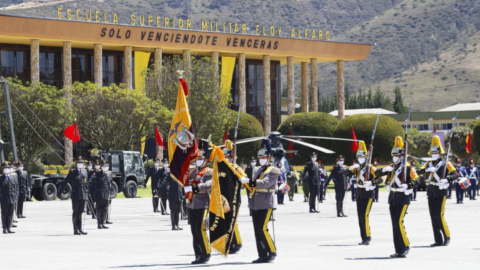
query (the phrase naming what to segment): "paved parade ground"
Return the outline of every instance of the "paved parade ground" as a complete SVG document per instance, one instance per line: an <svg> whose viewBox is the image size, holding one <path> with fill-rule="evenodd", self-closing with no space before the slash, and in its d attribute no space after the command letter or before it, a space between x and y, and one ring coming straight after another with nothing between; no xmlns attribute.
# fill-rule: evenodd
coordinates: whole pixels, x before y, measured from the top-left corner
<svg viewBox="0 0 480 270"><path fill-rule="evenodd" d="M455 198L446 201L446 219L451 232L451 244L447 247L429 248L430 244L434 242L425 193L419 191L417 201L412 202L405 219L406 229L411 245L410 253L406 259L390 259L389 255L394 253L391 224L385 192L382 192L379 203L374 203L370 216L372 239L370 246L358 246L360 238L355 205L349 199L346 204L347 218L337 218L333 194L327 194L327 200L319 206L320 214L308 214L308 204L304 203L302 194L297 194L294 202L287 201L275 211L275 235L278 256L273 263L256 265L250 264L257 256L252 222L248 214L245 195L239 218L239 228L243 242L243 249L238 253L227 258L214 254L207 265L191 266L190 262L194 260L191 234L186 221L179 222L184 231L172 231L169 217L152 212L151 198L117 199L112 202L112 224L108 230L97 230L96 221L87 216L86 221L87 236L73 236L70 201L27 202L24 214L28 218L20 219L15 234L0 235L0 269L170 269L195 268L218 269L273 269L379 269L387 270L400 269L480 269L480 199L471 202L467 197L463 205L455 204ZM272 233L272 223L269 227Z"/></svg>

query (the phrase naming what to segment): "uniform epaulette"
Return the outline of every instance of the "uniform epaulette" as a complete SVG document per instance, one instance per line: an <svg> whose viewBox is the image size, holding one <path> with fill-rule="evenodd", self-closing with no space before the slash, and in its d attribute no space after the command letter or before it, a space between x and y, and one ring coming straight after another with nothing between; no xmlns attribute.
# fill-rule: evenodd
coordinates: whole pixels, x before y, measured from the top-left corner
<svg viewBox="0 0 480 270"><path fill-rule="evenodd" d="M271 172L276 174L280 174L280 169L278 168L274 168L276 167L272 168Z"/></svg>
<svg viewBox="0 0 480 270"><path fill-rule="evenodd" d="M205 172L204 176L209 176L213 175L213 170L210 168Z"/></svg>

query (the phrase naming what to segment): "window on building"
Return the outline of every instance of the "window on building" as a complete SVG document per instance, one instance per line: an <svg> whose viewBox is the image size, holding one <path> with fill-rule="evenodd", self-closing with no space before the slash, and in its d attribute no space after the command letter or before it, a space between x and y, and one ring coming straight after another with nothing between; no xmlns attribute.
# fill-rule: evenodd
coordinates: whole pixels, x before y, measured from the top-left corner
<svg viewBox="0 0 480 270"><path fill-rule="evenodd" d="M113 83L117 84L124 83L124 51L102 51L102 65L103 77L103 86L108 86Z"/></svg>
<svg viewBox="0 0 480 270"><path fill-rule="evenodd" d="M429 125L427 124L419 124L417 129L420 131L424 131L429 130Z"/></svg>
<svg viewBox="0 0 480 270"><path fill-rule="evenodd" d="M81 49L72 49L72 82L88 82L86 81L94 82L94 54L93 50Z"/></svg>
<svg viewBox="0 0 480 270"><path fill-rule="evenodd" d="M30 46L26 45L4 44L0 44L0 76L7 77L17 78L24 82L29 81L31 77L30 70Z"/></svg>
<svg viewBox="0 0 480 270"><path fill-rule="evenodd" d="M56 86L58 89L63 87L63 47L47 47L41 46L40 49L39 61L40 69L40 81L48 85Z"/></svg>
<svg viewBox="0 0 480 270"><path fill-rule="evenodd" d="M452 127L452 123L444 123L442 124L441 125L441 129L444 130L450 130Z"/></svg>

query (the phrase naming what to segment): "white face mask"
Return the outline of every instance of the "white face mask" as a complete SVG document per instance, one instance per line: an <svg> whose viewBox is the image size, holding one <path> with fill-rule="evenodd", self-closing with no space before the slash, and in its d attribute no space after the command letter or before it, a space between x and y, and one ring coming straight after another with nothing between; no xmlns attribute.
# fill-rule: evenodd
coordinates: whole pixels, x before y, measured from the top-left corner
<svg viewBox="0 0 480 270"><path fill-rule="evenodd" d="M260 158L259 161L260 165L263 166L266 164L267 164L268 160L267 158Z"/></svg>
<svg viewBox="0 0 480 270"><path fill-rule="evenodd" d="M203 159L200 159L196 160L196 165L197 167L201 167L204 163L204 160Z"/></svg>
<svg viewBox="0 0 480 270"><path fill-rule="evenodd" d="M367 158L361 157L359 158L358 159L358 163L360 164L364 164L366 159Z"/></svg>
<svg viewBox="0 0 480 270"><path fill-rule="evenodd" d="M95 165L95 169L98 169L96 170L100 169L100 165Z"/></svg>
<svg viewBox="0 0 480 270"><path fill-rule="evenodd" d="M9 174L10 173L10 169L8 168L4 168L6 169L3 169L4 174Z"/></svg>
<svg viewBox="0 0 480 270"><path fill-rule="evenodd" d="M156 162L154 164L155 167L159 167L160 163Z"/></svg>
<svg viewBox="0 0 480 270"><path fill-rule="evenodd" d="M440 155L438 154L432 154L432 159L435 160L439 159Z"/></svg>
<svg viewBox="0 0 480 270"><path fill-rule="evenodd" d="M107 172L109 168L108 166L104 166L106 167L102 167L102 171L105 172Z"/></svg>
<svg viewBox="0 0 480 270"><path fill-rule="evenodd" d="M400 158L401 157L395 156L394 155L392 159L395 164L399 162Z"/></svg>
<svg viewBox="0 0 480 270"><path fill-rule="evenodd" d="M344 161L339 161L338 160L337 165L342 166L344 163Z"/></svg>
<svg viewBox="0 0 480 270"><path fill-rule="evenodd" d="M167 168L168 167L168 163L164 163L163 166L163 168Z"/></svg>
<svg viewBox="0 0 480 270"><path fill-rule="evenodd" d="M473 168L474 166L475 165L470 165L470 168Z"/></svg>
<svg viewBox="0 0 480 270"><path fill-rule="evenodd" d="M254 167L255 167L256 163L257 162L251 162L251 166Z"/></svg>
<svg viewBox="0 0 480 270"><path fill-rule="evenodd" d="M318 159L315 157L313 157L311 158L312 162L314 162Z"/></svg>
<svg viewBox="0 0 480 270"><path fill-rule="evenodd" d="M19 171L23 171L24 167L22 166L18 168Z"/></svg>
<svg viewBox="0 0 480 270"><path fill-rule="evenodd" d="M90 165L88 165L88 169L91 170L92 168L92 166Z"/></svg>
<svg viewBox="0 0 480 270"><path fill-rule="evenodd" d="M77 163L77 168L79 169L83 169L84 168L84 164L83 163L79 163L78 165Z"/></svg>

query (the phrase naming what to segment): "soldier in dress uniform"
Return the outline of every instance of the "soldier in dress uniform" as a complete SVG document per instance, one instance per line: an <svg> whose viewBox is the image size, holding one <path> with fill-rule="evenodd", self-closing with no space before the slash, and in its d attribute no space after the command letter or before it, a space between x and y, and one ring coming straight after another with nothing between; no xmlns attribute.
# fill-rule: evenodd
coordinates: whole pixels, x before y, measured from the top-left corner
<svg viewBox="0 0 480 270"><path fill-rule="evenodd" d="M16 163L17 167L16 175L17 173L19 191L19 195L17 203L17 218L26 218L23 215L24 202L25 202L29 187L28 176L27 172L23 170L24 166L23 162Z"/></svg>
<svg viewBox="0 0 480 270"><path fill-rule="evenodd" d="M281 191L280 193L279 187L283 184L286 183L286 178L283 172L281 171L282 167L282 163L283 162L279 161L275 164L280 171L278 178L277 185L277 201L278 205L283 205L284 203L284 195Z"/></svg>
<svg viewBox="0 0 480 270"><path fill-rule="evenodd" d="M302 182L302 187L304 195L304 201L302 202L309 202L309 200L310 190L308 181L307 176L303 176L303 172L301 175L300 173L300 178Z"/></svg>
<svg viewBox="0 0 480 270"><path fill-rule="evenodd" d="M412 194L410 194L410 200L416 201L418 185L414 185L413 187ZM414 159L412 159L410 163L411 167L416 170L417 166L416 160Z"/></svg>
<svg viewBox="0 0 480 270"><path fill-rule="evenodd" d="M205 219L208 218L208 207L210 199L210 191L212 184L212 176L213 170L207 166L209 157L209 142L206 140L200 140L198 148L197 157L195 161L196 168L192 171L190 175L191 191L193 196L190 198L187 187L185 189L187 196L188 220L190 225L193 239L193 246L195 254L195 259L191 264L202 264L209 261L211 252L210 245L204 223Z"/></svg>
<svg viewBox="0 0 480 270"><path fill-rule="evenodd" d="M468 166L465 170L466 175L470 181L471 185L472 186L468 187L468 192L470 200L476 200L476 189L479 178L479 174L478 169L475 165L475 163L473 157L471 157L469 161L469 165Z"/></svg>
<svg viewBox="0 0 480 270"><path fill-rule="evenodd" d="M16 174L17 168L17 163L11 162L10 161L11 166L10 173L10 177L13 182L15 186L15 197L14 212L12 224L12 227L16 227L18 226L14 223L18 223L17 218L17 211L19 192L19 181L17 173Z"/></svg>
<svg viewBox="0 0 480 270"><path fill-rule="evenodd" d="M252 179L255 173L257 161L258 160L254 157L252 157L250 161L250 163L248 163L246 168L245 171L246 174L249 179ZM248 189L246 190L247 194L247 200L250 201L250 194L251 194L249 190Z"/></svg>
<svg viewBox="0 0 480 270"><path fill-rule="evenodd" d="M88 191L89 191L88 195L87 206L87 210L86 214L88 215L92 215L92 219L96 219L97 218L96 213L95 200L93 185L93 179L92 177L95 172L101 170L100 161L100 159L93 159L90 161L85 160L85 164L89 164L87 165L88 179Z"/></svg>
<svg viewBox="0 0 480 270"><path fill-rule="evenodd" d="M386 175L386 185L389 195L388 200L389 206L389 210L392 222L395 253L389 256L392 258L405 258L409 251L409 242L404 225L404 218L410 202L410 195L413 191L413 187L418 185L418 179L419 179L414 166L411 166L403 160L404 154L404 145L401 137L397 136L391 153L393 163L382 169L378 169L376 173L378 177Z"/></svg>
<svg viewBox="0 0 480 270"><path fill-rule="evenodd" d="M160 159L156 158L154 162L154 167L150 168L147 173L145 185L147 185L149 179L151 178L151 190L152 194L153 212L161 212L158 208L159 204L158 187L158 183L160 180L164 175L164 171L160 169Z"/></svg>
<svg viewBox="0 0 480 270"><path fill-rule="evenodd" d="M110 191L113 180L112 178L112 174L109 170L109 165L108 161L101 161L101 169L95 171L92 175L92 182L93 196L96 202L96 211L97 223L98 229L109 229L105 225L107 219L110 197Z"/></svg>
<svg viewBox="0 0 480 270"><path fill-rule="evenodd" d="M185 196L184 195L183 187L168 174L167 180L168 186L168 200L170 211L171 222L172 226L172 230L184 230L179 226L180 212L182 208L182 204Z"/></svg>
<svg viewBox="0 0 480 270"><path fill-rule="evenodd" d="M323 203L325 192L325 181L328 176L321 160L318 161L319 169L319 177L320 181L319 186L319 199L318 199L320 203Z"/></svg>
<svg viewBox="0 0 480 270"><path fill-rule="evenodd" d="M366 160L368 152L364 141L360 141L356 156L358 164L351 166L348 170L350 174L355 174L357 181L353 184L357 184L356 193L356 201L359 224L362 241L358 245L369 245L371 239L371 235L369 221L369 216L372 206L374 196L373 191L376 185L380 184L383 181L375 175L376 168L373 166L368 166L370 170L369 179L365 179L367 166L367 160Z"/></svg>
<svg viewBox="0 0 480 270"><path fill-rule="evenodd" d="M74 231L74 235L86 235L87 233L83 231L82 225L82 214L85 208L86 202L88 199L88 185L87 181L88 173L84 167L85 163L83 158L81 156L76 159L76 168L71 170L70 171L65 179L61 183L59 187L58 194L62 193L66 185L70 184L72 188L71 197L73 213L72 214L72 220Z"/></svg>
<svg viewBox="0 0 480 270"><path fill-rule="evenodd" d="M290 188L289 192L288 190L289 201L293 201L294 199L295 190L295 186L298 181L297 175L296 174L292 166L289 166L289 171L286 173L287 183Z"/></svg>
<svg viewBox="0 0 480 270"><path fill-rule="evenodd" d="M352 202L355 202L355 193L356 190L355 186L357 185L352 183L356 182L356 177L355 175L351 175L350 178L349 185L350 183L351 194L351 198ZM354 161L353 159L353 163L352 165L358 164L355 159Z"/></svg>
<svg viewBox="0 0 480 270"><path fill-rule="evenodd" d="M445 160L440 156L445 154L445 152L438 136L434 135L432 139L431 147L429 153L432 157L432 161L427 161L421 168L420 173L426 173L427 194L429 210L434 234L435 243L431 244L432 247L439 246L445 246L449 244L450 240L450 232L444 217L446 197L447 193L448 183L457 179L458 175L455 168L449 160L446 165L447 173L444 179L441 178L445 167Z"/></svg>
<svg viewBox="0 0 480 270"><path fill-rule="evenodd" d="M268 231L267 225L271 219L273 209L276 209L276 202L274 194L280 170L272 165L273 153L271 148L269 139L263 139L261 147L257 155L261 167L257 169L253 178L249 181L249 185L253 190L253 194L251 199L249 202L249 207L251 210L257 249L259 258L253 261L253 263L267 263L273 261L276 256L276 247Z"/></svg>
<svg viewBox="0 0 480 270"><path fill-rule="evenodd" d="M2 173L0 176L0 194L1 212L3 232L4 234L11 233L15 233L11 229L13 223L14 207L16 200L16 185L12 177L13 175L11 171L12 169L11 165L7 161L1 164L2 169Z"/></svg>
<svg viewBox="0 0 480 270"><path fill-rule="evenodd" d="M316 197L318 194L318 186L320 182L319 175L319 167L317 161L316 163L317 157L317 156L315 152L314 151L311 155L311 161L306 164L304 168L304 170L301 177L304 179L307 179L309 187L309 212L312 213L319 213L316 208Z"/></svg>
<svg viewBox="0 0 480 270"><path fill-rule="evenodd" d="M464 193L465 191L460 185L458 181L458 179L457 179L453 181L453 182L455 186L457 204L463 204ZM466 174L465 169L462 165L462 160L460 156L457 156L455 164L455 168L459 177L466 177Z"/></svg>
<svg viewBox="0 0 480 270"><path fill-rule="evenodd" d="M379 201L379 185L375 185L374 196L374 201L377 202ZM378 163L377 159L374 159L373 163L371 164L376 168L378 167Z"/></svg>
<svg viewBox="0 0 480 270"><path fill-rule="evenodd" d="M334 182L335 194L337 213L337 217L348 217L343 211L343 202L345 197L345 193L348 186L347 168L343 165L344 163L344 155L339 155L333 168L326 182L325 186L328 186L331 180Z"/></svg>

